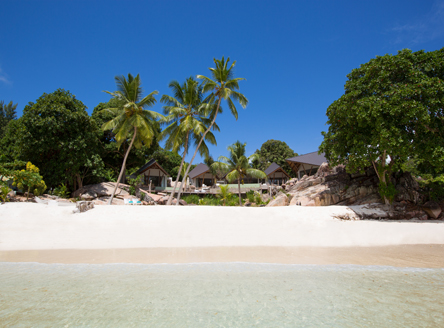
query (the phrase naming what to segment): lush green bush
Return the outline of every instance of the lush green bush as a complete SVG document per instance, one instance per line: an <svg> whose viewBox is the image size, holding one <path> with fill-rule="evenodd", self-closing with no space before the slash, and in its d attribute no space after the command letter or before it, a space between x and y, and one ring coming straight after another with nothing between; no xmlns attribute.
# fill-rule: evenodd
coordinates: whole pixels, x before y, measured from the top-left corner
<svg viewBox="0 0 444 328"><path fill-rule="evenodd" d="M181 198L189 204L197 204L195 205L199 204L199 196L197 195L186 195L182 197Z"/></svg>
<svg viewBox="0 0 444 328"><path fill-rule="evenodd" d="M0 184L0 202L2 202L3 203L8 201L7 196L11 189L7 186L3 185Z"/></svg>
<svg viewBox="0 0 444 328"><path fill-rule="evenodd" d="M52 194L62 198L68 198L69 194L69 193L67 185L63 184L62 184L54 189Z"/></svg>
<svg viewBox="0 0 444 328"><path fill-rule="evenodd" d="M254 194L255 203L258 205L262 204L263 203L262 198L260 193L256 192Z"/></svg>
<svg viewBox="0 0 444 328"><path fill-rule="evenodd" d="M443 201L444 199L444 175L440 175L436 177L431 176L433 175L427 174L423 174L422 176L423 180L420 180L419 183L422 189L426 191L428 195L431 200L439 201Z"/></svg>
<svg viewBox="0 0 444 328"><path fill-rule="evenodd" d="M246 194L247 198L250 203L254 203L255 201L255 192L252 190L248 191Z"/></svg>

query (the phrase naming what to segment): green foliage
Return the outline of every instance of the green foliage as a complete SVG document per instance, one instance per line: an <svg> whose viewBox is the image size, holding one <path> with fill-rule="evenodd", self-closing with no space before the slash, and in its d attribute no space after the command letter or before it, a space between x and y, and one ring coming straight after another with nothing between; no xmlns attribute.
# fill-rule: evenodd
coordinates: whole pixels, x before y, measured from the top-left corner
<svg viewBox="0 0 444 328"><path fill-rule="evenodd" d="M255 192L254 195L255 202L258 206L259 205L263 203L261 195L259 192Z"/></svg>
<svg viewBox="0 0 444 328"><path fill-rule="evenodd" d="M229 186L227 185L220 185L220 189L219 194L216 195L217 198L220 199L221 202L223 202L223 205L226 206L226 202L232 199L233 194L229 192Z"/></svg>
<svg viewBox="0 0 444 328"><path fill-rule="evenodd" d="M125 172L126 164L127 159L133 145L136 149L140 149L144 146L150 146L153 140L158 133L159 124L157 119L164 119L163 116L153 111L147 110L147 108L154 106L157 100L153 97L159 93L154 91L142 98L142 90L140 76L133 77L130 73L127 77L123 76L116 76L115 79L118 90L114 92L104 91L116 99L116 107L104 109L103 112L112 114L112 119L102 125L102 131L112 130L118 149L123 144L130 140L129 145L124 157L116 187L113 191L108 204L111 205L118 184L122 179Z"/></svg>
<svg viewBox="0 0 444 328"><path fill-rule="evenodd" d="M12 162L21 158L23 158L22 153L23 151L20 140L21 140L26 132L25 126L22 123L22 119L9 121L4 130L3 136L0 140L0 153L4 156L7 161Z"/></svg>
<svg viewBox="0 0 444 328"><path fill-rule="evenodd" d="M3 137L4 131L9 122L16 119L16 112L17 104L14 105L12 101L9 102L9 104L5 104L4 101L0 101L0 139Z"/></svg>
<svg viewBox="0 0 444 328"><path fill-rule="evenodd" d="M25 107L21 118L8 124L1 145L10 160L20 159L30 161L39 167L46 183L51 187L64 183L72 184L82 173L87 162L96 152L98 132L98 128L88 115L84 104L67 91L60 89L50 94L44 94L34 103L30 103Z"/></svg>
<svg viewBox="0 0 444 328"><path fill-rule="evenodd" d="M252 190L251 190L247 192L246 193L247 198L250 203L254 203L255 201L255 192Z"/></svg>
<svg viewBox="0 0 444 328"><path fill-rule="evenodd" d="M118 90L114 92L104 91L115 99L117 107L104 109L103 112L112 114L112 119L102 125L102 130L106 131L111 129L114 134L114 138L117 143L118 147L124 142L134 137L134 148L140 148L144 145L149 146L157 134L158 126L157 119L163 118L161 114L145 109L153 106L156 102L154 95L158 95L158 91L154 91L142 98L142 90L140 76L138 75L134 77L129 73L127 77L123 76L116 76L115 79Z"/></svg>
<svg viewBox="0 0 444 328"><path fill-rule="evenodd" d="M9 201L7 197L8 193L12 190L8 187L0 184L0 201L3 203Z"/></svg>
<svg viewBox="0 0 444 328"><path fill-rule="evenodd" d="M260 149L255 151L257 155L258 153L258 157L253 163L253 167L260 170L264 171L274 162L283 168L290 176L295 177L296 173L294 172L286 161L286 159L296 156L298 156L285 142L271 139L262 144Z"/></svg>
<svg viewBox="0 0 444 328"><path fill-rule="evenodd" d="M375 165L380 175L381 182L393 172L399 171L408 158L414 157L426 161L436 166L443 161L444 153L444 88L444 49L430 52L419 51L414 53L407 49L399 51L397 55L378 56L349 73L344 95L330 105L327 110L329 128L327 132L323 132L324 139L319 150L324 152L331 165L346 164L349 171L360 171L367 166ZM380 190L386 190L383 185Z"/></svg>
<svg viewBox="0 0 444 328"><path fill-rule="evenodd" d="M190 77L182 85L176 81L172 81L169 85L175 97L164 95L162 97L160 101L166 104L163 108L166 117L162 122L169 125L160 133L160 140L165 140L165 149L177 152L184 148L184 155L187 155L191 143L197 144L203 134L208 128L211 122L207 117L207 113L214 105L203 102L202 88L197 81ZM205 142L206 141L216 146L216 141L214 135L209 131L198 149L202 157L208 154L208 148ZM212 129L219 131L218 125L214 124Z"/></svg>
<svg viewBox="0 0 444 328"><path fill-rule="evenodd" d="M258 156L256 153L248 157L245 156L245 151L246 143L242 144L239 140L232 145L228 147L229 157L221 156L219 157L219 161L212 164L213 168L224 172L228 172L226 178L229 182L237 180L238 184L239 198L239 206L242 206L240 192L240 184L243 183L243 178L248 176L249 177L266 179L266 175L263 171L256 169L251 168L249 162L257 158Z"/></svg>
<svg viewBox="0 0 444 328"><path fill-rule="evenodd" d="M61 185L53 189L53 195L63 198L68 198L69 196L69 192L68 188L66 184L61 184Z"/></svg>
<svg viewBox="0 0 444 328"><path fill-rule="evenodd" d="M235 61L228 67L230 59L229 57L225 62L224 56L222 59L218 60L214 58L215 68L208 68L211 72L211 79L202 75L197 75L197 78L202 80L203 93L210 92L212 93L203 101L208 104L207 109L207 113L211 119L208 127L202 135L191 160L190 165L193 163L195 157L207 135L215 123L218 113L222 112L221 102L223 98L226 101L231 112L237 121L238 115L237 110L234 104L233 100L239 102L244 109L247 106L248 102L247 98L236 90L239 90L239 81L244 80L244 78L234 78L234 68L236 63ZM186 182L188 170L183 177L183 182ZM178 198L180 199L180 190Z"/></svg>
<svg viewBox="0 0 444 328"><path fill-rule="evenodd" d="M22 190L27 190L27 200L30 193L32 193L37 196L43 193L47 188L45 183L42 177L39 173L39 169L29 161L26 165L26 169L21 170L17 170L13 172L13 178L14 180L13 185Z"/></svg>
<svg viewBox="0 0 444 328"><path fill-rule="evenodd" d="M166 150L160 148L152 154L152 158L156 160L171 176L176 176L182 159L181 156L174 152Z"/></svg>
<svg viewBox="0 0 444 328"><path fill-rule="evenodd" d="M199 198L200 199L198 195L186 195L183 197L183 201L184 200L189 204L196 204L196 206L199 202Z"/></svg>
<svg viewBox="0 0 444 328"><path fill-rule="evenodd" d="M392 204L397 193L398 193L396 188L394 184L390 182L388 183L383 182L381 181L379 185L379 192L381 196L382 197L388 199L389 203Z"/></svg>
<svg viewBox="0 0 444 328"><path fill-rule="evenodd" d="M421 188L426 191L430 200L439 201L443 201L444 199L444 174L436 176L435 177L430 174L423 174L421 177L422 179L418 181Z"/></svg>
<svg viewBox="0 0 444 328"><path fill-rule="evenodd" d="M130 195L136 195L136 189L140 184L140 177L135 177L137 178L127 178L127 181L130 186L129 191Z"/></svg>
<svg viewBox="0 0 444 328"><path fill-rule="evenodd" d="M99 176L108 181L116 182L118 177L120 168L129 145L128 140L124 141L119 148L115 138L115 133L111 130L104 131L100 129L99 134L99 146L98 153L102 159L105 165L103 170ZM151 145L144 145L140 148L132 147L126 162L126 169L129 170L138 169L151 159L154 152L160 149L156 136L152 141ZM113 118L113 114L103 109L118 107L121 103L118 99L112 98L108 102L99 104L93 109L92 117L99 127ZM160 133L160 127L157 127L157 133Z"/></svg>

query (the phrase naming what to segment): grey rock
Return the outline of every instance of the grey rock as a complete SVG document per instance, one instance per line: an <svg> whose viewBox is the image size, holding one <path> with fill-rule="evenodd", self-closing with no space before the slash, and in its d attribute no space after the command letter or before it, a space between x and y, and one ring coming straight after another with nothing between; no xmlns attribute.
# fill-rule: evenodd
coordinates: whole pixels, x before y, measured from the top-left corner
<svg viewBox="0 0 444 328"><path fill-rule="evenodd" d="M94 202L90 201L79 201L77 202L76 203L76 209L72 212L76 213L80 213L85 212L93 208L94 208Z"/></svg>
<svg viewBox="0 0 444 328"><path fill-rule="evenodd" d="M437 203L433 201L427 201L422 207L422 208L427 214L429 216L434 219L438 219L438 218L442 211L438 203Z"/></svg>

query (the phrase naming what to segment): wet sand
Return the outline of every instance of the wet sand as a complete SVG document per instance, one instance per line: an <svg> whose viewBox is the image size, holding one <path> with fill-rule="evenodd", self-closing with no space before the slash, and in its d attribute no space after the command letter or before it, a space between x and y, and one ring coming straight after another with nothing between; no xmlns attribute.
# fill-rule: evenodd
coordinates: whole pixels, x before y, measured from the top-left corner
<svg viewBox="0 0 444 328"><path fill-rule="evenodd" d="M338 264L375 265L402 267L431 268L444 268L444 245L399 245L395 246L363 247L223 247L173 248L153 248L82 250L69 249L57 250L28 250L0 251L0 262L25 262L77 264L132 263L154 264L163 263L172 264L177 263L236 262L259 263L332 265Z"/></svg>

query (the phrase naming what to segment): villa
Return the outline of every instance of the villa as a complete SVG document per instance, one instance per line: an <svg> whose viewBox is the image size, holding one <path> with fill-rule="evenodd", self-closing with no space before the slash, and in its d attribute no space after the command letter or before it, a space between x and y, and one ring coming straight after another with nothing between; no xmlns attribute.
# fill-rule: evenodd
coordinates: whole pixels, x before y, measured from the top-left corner
<svg viewBox="0 0 444 328"><path fill-rule="evenodd" d="M210 172L210 168L205 164L202 163L197 165L194 169L189 172L190 183L198 188L202 187L203 184L210 186L214 185L216 182L216 177Z"/></svg>
<svg viewBox="0 0 444 328"><path fill-rule="evenodd" d="M297 174L297 178L299 179L306 175L310 176L316 173L321 164L329 161L325 157L325 153L319 154L316 152L306 154L286 159L287 162L295 173Z"/></svg>
<svg viewBox="0 0 444 328"><path fill-rule="evenodd" d="M166 170L160 166L155 159L152 159L144 165L130 177L134 178L140 175L140 179L142 184L142 186L149 187L151 181L151 188L159 190L159 189L163 189L167 187L168 177L170 176Z"/></svg>
<svg viewBox="0 0 444 328"><path fill-rule="evenodd" d="M150 181L152 190L163 190L167 189L168 185L169 174L155 159L151 159L130 177L134 178L140 175L140 180L143 187L150 187ZM297 174L297 178L299 179L306 175L310 176L315 174L322 163L327 161L324 155L316 152L306 154L286 159L292 170ZM194 169L189 172L189 183L200 189L203 185L210 186L216 185L218 178L212 174L209 167L206 164L202 163L197 165ZM274 162L264 171L267 176L267 182L272 185L282 185L291 179L290 175L280 166ZM261 181L255 178L245 177L242 184L251 184L260 183ZM227 183L225 177L220 179Z"/></svg>
<svg viewBox="0 0 444 328"><path fill-rule="evenodd" d="M268 168L264 171L267 176L268 183L274 185L279 185L279 186L283 184L291 178L281 167L277 164L273 162Z"/></svg>

